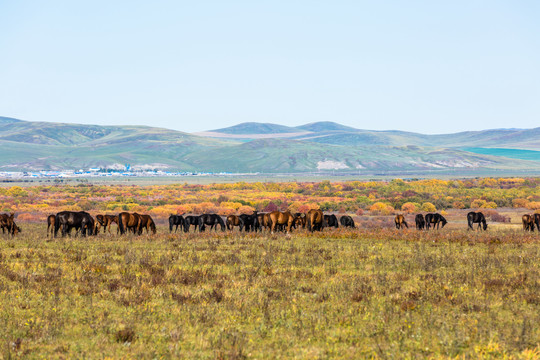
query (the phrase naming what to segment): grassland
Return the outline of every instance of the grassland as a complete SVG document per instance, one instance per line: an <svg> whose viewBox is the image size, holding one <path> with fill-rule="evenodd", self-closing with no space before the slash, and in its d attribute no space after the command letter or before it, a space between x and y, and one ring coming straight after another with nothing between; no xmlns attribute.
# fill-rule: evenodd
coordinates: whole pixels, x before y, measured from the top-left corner
<svg viewBox="0 0 540 360"><path fill-rule="evenodd" d="M126 237L104 236L47 240L43 224L24 224L23 233L12 239L5 236L0 242L0 315L0 355L4 358L205 358L209 359L280 358L418 358L422 357L475 358L534 358L540 356L540 263L539 235L501 228L482 233L446 228L437 232L399 231L391 229L330 230L314 235L299 231L288 237L284 235L223 233L213 234L169 234L164 227L159 227L157 236Z"/></svg>

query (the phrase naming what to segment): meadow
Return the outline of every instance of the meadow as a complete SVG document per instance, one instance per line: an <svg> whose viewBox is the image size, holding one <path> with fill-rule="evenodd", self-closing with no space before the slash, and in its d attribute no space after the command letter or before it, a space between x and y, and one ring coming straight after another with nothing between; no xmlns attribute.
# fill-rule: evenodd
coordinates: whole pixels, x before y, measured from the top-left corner
<svg viewBox="0 0 540 360"><path fill-rule="evenodd" d="M295 183L174 184L146 186L63 184L0 188L1 212L15 212L22 234L0 237L0 358L200 358L205 359L344 358L501 358L532 359L540 357L540 234L521 230L521 215L540 209L540 178L481 178L458 180L366 181ZM169 233L166 222L170 213L216 212L222 215L275 209L305 212L311 208L354 216L358 229L329 229L314 233L296 229L291 235L241 232ZM159 225L157 235L121 236L100 234L92 237L47 238L45 216L63 210L88 210L91 214L133 211L151 214ZM414 213L439 210L449 221L447 227L436 231L414 230ZM490 225L487 232L466 231L465 214L472 209L486 213ZM411 228L397 231L392 225L395 213L404 213Z"/></svg>
<svg viewBox="0 0 540 360"><path fill-rule="evenodd" d="M157 236L130 236L100 235L95 237L46 239L44 224L26 224L20 237L4 237L0 243L0 337L5 340L0 349L3 358L205 358L209 359L310 358L535 358L540 356L540 253L538 234L500 228L481 233L449 228L437 231L396 230L389 228L345 230L328 228L322 233L293 232L291 236L246 233L169 234L167 228L159 227Z"/></svg>

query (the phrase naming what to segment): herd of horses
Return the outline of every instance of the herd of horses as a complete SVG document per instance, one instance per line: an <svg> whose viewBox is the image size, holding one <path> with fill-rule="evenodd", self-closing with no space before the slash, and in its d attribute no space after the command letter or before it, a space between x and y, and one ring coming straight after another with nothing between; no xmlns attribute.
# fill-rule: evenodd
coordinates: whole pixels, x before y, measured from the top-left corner
<svg viewBox="0 0 540 360"><path fill-rule="evenodd" d="M437 213L429 213L425 215L420 214L416 214L415 219L416 229L420 230L433 228L434 229L445 228L443 227L447 224L447 220L441 214ZM474 224L478 223L478 229L483 230L487 230L487 222L483 213L481 212L469 212L467 215L468 230L474 230ZM408 228L408 225L403 215L396 215L395 220L395 225L397 229Z"/></svg>
<svg viewBox="0 0 540 360"><path fill-rule="evenodd" d="M187 215L169 215L169 232L178 232L178 227L185 232L195 231L203 232L207 229L218 231L232 230L236 228L245 232L255 232L267 230L273 233L277 231L283 231L290 233L292 229L302 228L312 232L321 231L325 228L336 228L341 227L356 228L355 223L352 217L348 215L344 215L339 218L333 214L325 214L320 210L313 209L305 213L296 213L276 211L268 213L262 213L255 211L251 214L231 215L224 217L217 214ZM145 229L147 233L156 233L156 225L150 215L125 212L115 215L108 215L99 214L94 217L85 211L64 211L48 216L47 234L56 237L59 232L63 236L70 234L73 229L82 235L97 235L103 227L103 232L111 234L111 224L117 224L117 234L131 233L141 235ZM448 222L440 213L429 213L425 215L417 214L415 218L416 229L442 229ZM21 232L21 228L14 222L14 214L0 214L0 225L3 233L7 233L13 236ZM483 212L469 212L467 216L468 230L474 230L474 225L478 223L477 230L487 230L488 225ZM528 231L534 231L535 226L540 233L540 214L527 214L522 216L523 230ZM404 215L399 214L395 216L394 222L397 229L409 228Z"/></svg>
<svg viewBox="0 0 540 360"><path fill-rule="evenodd" d="M313 209L306 213L296 213L276 211L268 213L260 213L255 210L252 214L228 215L224 220L219 214L208 214L183 216L181 215L171 215L169 218L169 232L173 231L177 232L179 227L185 232L189 232L192 227L196 231L203 232L208 228L211 230L219 230L223 231L237 228L241 231L248 232L254 232L267 230L273 233L277 231L285 231L288 233L293 229L298 228L307 229L310 231L320 231L326 227L339 227L339 223L345 227L355 228L355 223L351 216L345 215L341 216L339 220L335 215L326 215L320 210Z"/></svg>
<svg viewBox="0 0 540 360"><path fill-rule="evenodd" d="M141 235L146 228L147 234L151 231L153 234L157 233L155 224L150 215L134 213L124 212L117 215L104 215L100 214L96 215L95 219L88 213L84 211L63 211L56 214L49 215L47 219L47 234L56 237L60 231L62 236L70 234L73 229L78 233L84 236L89 235L97 235L102 227L104 233L111 233L111 226L113 223L117 224L117 233L122 235L128 232Z"/></svg>

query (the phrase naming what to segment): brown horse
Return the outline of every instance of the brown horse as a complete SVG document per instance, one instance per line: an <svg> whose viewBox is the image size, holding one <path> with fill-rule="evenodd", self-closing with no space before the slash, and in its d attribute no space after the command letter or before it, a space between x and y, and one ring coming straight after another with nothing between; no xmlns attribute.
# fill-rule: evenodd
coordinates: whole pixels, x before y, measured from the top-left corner
<svg viewBox="0 0 540 360"><path fill-rule="evenodd" d="M49 232L52 238L54 234L55 218L57 217L53 214L51 215L49 215L47 219L47 236L49 236Z"/></svg>
<svg viewBox="0 0 540 360"><path fill-rule="evenodd" d="M297 226L299 228L305 229L307 221L306 214L300 213L296 213L295 216L296 217L295 222L295 226Z"/></svg>
<svg viewBox="0 0 540 360"><path fill-rule="evenodd" d="M528 231L534 231L535 223L535 219L534 215L532 215L526 214L522 216L523 230Z"/></svg>
<svg viewBox="0 0 540 360"><path fill-rule="evenodd" d="M307 226L308 230L312 232L316 230L318 231L322 231L324 226L324 216L322 210L310 209L306 216L307 218Z"/></svg>
<svg viewBox="0 0 540 360"><path fill-rule="evenodd" d="M118 225L118 216L112 215L106 215L98 214L100 215L96 215L96 234L99 233L100 227L104 227L104 233L108 233L111 234L111 233L110 229L112 224L115 223ZM119 229L117 226L117 234L119 233Z"/></svg>
<svg viewBox="0 0 540 360"><path fill-rule="evenodd" d="M287 233L290 233L291 228L295 221L296 217L289 212L291 211L282 212L278 211L274 211L269 214L269 215L271 223L271 232L274 233L278 225L282 225L287 226Z"/></svg>
<svg viewBox="0 0 540 360"><path fill-rule="evenodd" d="M140 214L134 213L123 212L118 215L118 226L120 230L120 234L123 235L129 230L136 234L140 226L141 218Z"/></svg>
<svg viewBox="0 0 540 360"><path fill-rule="evenodd" d="M12 236L17 234L17 233L21 232L21 229L15 224L14 219L14 215L13 213L9 215L7 214L0 214L0 226L2 229L3 234L7 230L8 234L12 235Z"/></svg>
<svg viewBox="0 0 540 360"><path fill-rule="evenodd" d="M395 225L397 229L402 229L404 225L407 229L408 227L408 225L406 221L404 216L400 214L397 214L395 218Z"/></svg>
<svg viewBox="0 0 540 360"><path fill-rule="evenodd" d="M140 215L140 219L138 231L138 234L141 235L143 231L143 229L147 229L147 235L151 229L153 234L156 234L156 227L154 222L150 215L148 215L142 214L144 215Z"/></svg>
<svg viewBox="0 0 540 360"><path fill-rule="evenodd" d="M261 230L266 229L270 227L269 221L269 217L267 213L257 213L258 223L258 225Z"/></svg>
<svg viewBox="0 0 540 360"><path fill-rule="evenodd" d="M226 219L226 225L228 230L233 230L235 226L238 226L240 231L242 231L244 224L242 220L239 216L235 215L228 215Z"/></svg>

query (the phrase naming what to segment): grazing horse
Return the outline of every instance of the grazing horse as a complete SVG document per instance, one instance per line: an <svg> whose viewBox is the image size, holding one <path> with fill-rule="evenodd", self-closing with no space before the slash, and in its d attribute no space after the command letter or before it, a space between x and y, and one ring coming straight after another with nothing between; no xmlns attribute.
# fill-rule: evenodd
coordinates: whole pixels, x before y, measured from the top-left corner
<svg viewBox="0 0 540 360"><path fill-rule="evenodd" d="M404 215L399 214L395 216L395 223L396 229L401 229L405 226L407 229L408 227L408 225L405 219Z"/></svg>
<svg viewBox="0 0 540 360"><path fill-rule="evenodd" d="M140 220L138 230L138 235L142 235L143 229L146 229L147 233L148 234L150 230L151 230L153 234L156 234L156 227L154 222L150 215L142 214L144 215L140 215Z"/></svg>
<svg viewBox="0 0 540 360"><path fill-rule="evenodd" d="M111 228L112 223L116 223L117 225L118 226L118 216L114 215L105 215L100 214L96 215L96 234L98 234L101 226L102 227L104 228L104 233L108 233L111 234L110 228ZM119 229L117 226L117 235L119 231Z"/></svg>
<svg viewBox="0 0 540 360"><path fill-rule="evenodd" d="M271 232L273 233L275 232L278 225L282 225L287 227L286 228L287 233L290 233L292 225L293 225L295 220L295 216L290 213L290 211L282 212L278 211L274 211L269 214L271 222Z"/></svg>
<svg viewBox="0 0 540 360"><path fill-rule="evenodd" d="M56 216L53 214L52 214L47 217L47 237L48 237L50 233L51 237L54 235L55 218Z"/></svg>
<svg viewBox="0 0 540 360"><path fill-rule="evenodd" d="M425 220L427 230L428 229L433 225L434 230L435 228L439 229L439 224L441 224L441 230L447 223L447 221L441 214L437 213L429 213L425 215Z"/></svg>
<svg viewBox="0 0 540 360"><path fill-rule="evenodd" d="M56 214L55 219L55 223L54 236L56 237L61 227L62 229L61 233L62 237L71 232L71 229L75 228L78 234L79 230L83 237L87 235L92 235L94 230L95 226L94 220L91 215L84 211L77 212L69 211L63 211Z"/></svg>
<svg viewBox="0 0 540 360"><path fill-rule="evenodd" d="M324 226L324 219L323 212L320 210L312 209L308 211L307 216L307 227L310 232L312 232L316 230L318 231L322 231Z"/></svg>
<svg viewBox="0 0 540 360"><path fill-rule="evenodd" d="M343 227L348 227L355 228L355 224L353 219L351 216L347 215L343 215L340 219L340 222Z"/></svg>
<svg viewBox="0 0 540 360"><path fill-rule="evenodd" d="M0 217L0 227L2 228L2 232L5 233L5 231L12 236L17 234L17 233L21 232L21 229L15 224L14 219L14 214L1 214Z"/></svg>
<svg viewBox="0 0 540 360"><path fill-rule="evenodd" d="M259 224L257 211L254 211L253 214L249 215L247 214L243 214L239 215L239 217L242 221L244 226L244 230L247 232L253 231L256 232L258 227L259 229Z"/></svg>
<svg viewBox="0 0 540 360"><path fill-rule="evenodd" d="M336 216L337 215L332 214L330 215L324 215L324 222L326 227L331 227L338 228L339 226L338 220Z"/></svg>
<svg viewBox="0 0 540 360"><path fill-rule="evenodd" d="M244 226L243 220L238 216L236 215L228 215L226 219L226 226L228 230L233 230L235 226L238 226L239 227L239 231L243 231L242 230Z"/></svg>
<svg viewBox="0 0 540 360"><path fill-rule="evenodd" d="M174 225L175 227L176 225L175 232L176 234L179 225L181 228L182 229L184 227L185 223L184 217L181 215L175 215L171 214L169 218L169 229L171 233Z"/></svg>
<svg viewBox="0 0 540 360"><path fill-rule="evenodd" d="M221 230L221 231L225 231L225 224L223 220L220 215L214 214L204 214L200 216L201 227L201 231L204 231L207 225L210 226L210 230L212 230L215 228L216 232L218 229L218 225L220 226Z"/></svg>
<svg viewBox="0 0 540 360"><path fill-rule="evenodd" d="M425 228L426 224L426 222L423 215L421 214L417 214L415 217L416 229L421 230Z"/></svg>
<svg viewBox="0 0 540 360"><path fill-rule="evenodd" d="M488 230L487 229L488 226L484 215L482 212L469 212L467 215L468 226L468 230L474 230L473 225L474 223L478 223L478 229Z"/></svg>
<svg viewBox="0 0 540 360"><path fill-rule="evenodd" d="M537 229L540 233L540 214L534 214L534 223L536 224L537 228Z"/></svg>
<svg viewBox="0 0 540 360"><path fill-rule="evenodd" d="M131 231L135 234L139 230L141 218L140 214L136 213L123 212L118 215L118 226L121 235L125 234L127 231Z"/></svg>
<svg viewBox="0 0 540 360"><path fill-rule="evenodd" d="M256 229L256 231L260 231L262 232L265 228L269 228L270 226L268 223L268 218L269 218L267 213L257 213L257 220L258 226Z"/></svg>
<svg viewBox="0 0 540 360"><path fill-rule="evenodd" d="M204 230L202 227L201 217L199 216L189 215L184 218L184 232L189 232L191 224L192 225L194 226L194 233L198 229L200 233L203 229Z"/></svg>
<svg viewBox="0 0 540 360"><path fill-rule="evenodd" d="M534 215L530 215L526 214L522 216L523 230L528 231L534 231L535 226Z"/></svg>
<svg viewBox="0 0 540 360"><path fill-rule="evenodd" d="M295 216L295 221L294 226L300 228L305 229L307 221L306 216L306 214L300 213L296 213Z"/></svg>

